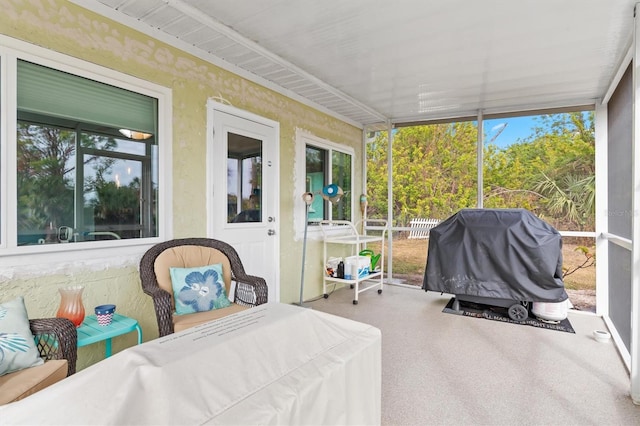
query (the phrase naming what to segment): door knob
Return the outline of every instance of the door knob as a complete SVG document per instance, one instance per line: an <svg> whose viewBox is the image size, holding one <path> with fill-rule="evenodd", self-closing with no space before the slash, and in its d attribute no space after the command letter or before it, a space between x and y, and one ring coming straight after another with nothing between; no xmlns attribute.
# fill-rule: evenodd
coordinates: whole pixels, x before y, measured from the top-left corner
<svg viewBox="0 0 640 426"><path fill-rule="evenodd" d="M268 235L271 236L275 235L276 233L274 229L269 229L268 231Z"/></svg>
<svg viewBox="0 0 640 426"><path fill-rule="evenodd" d="M268 218L268 222L273 222L275 221L275 217L269 216Z"/></svg>

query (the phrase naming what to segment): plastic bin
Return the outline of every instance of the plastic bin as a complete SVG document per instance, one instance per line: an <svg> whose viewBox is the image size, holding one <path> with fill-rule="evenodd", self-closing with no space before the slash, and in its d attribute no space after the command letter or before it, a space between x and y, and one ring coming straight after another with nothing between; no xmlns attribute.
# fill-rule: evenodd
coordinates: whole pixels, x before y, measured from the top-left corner
<svg viewBox="0 0 640 426"><path fill-rule="evenodd" d="M345 276L344 278L349 280L362 279L370 274L370 270L371 258L368 256L351 256L345 258Z"/></svg>

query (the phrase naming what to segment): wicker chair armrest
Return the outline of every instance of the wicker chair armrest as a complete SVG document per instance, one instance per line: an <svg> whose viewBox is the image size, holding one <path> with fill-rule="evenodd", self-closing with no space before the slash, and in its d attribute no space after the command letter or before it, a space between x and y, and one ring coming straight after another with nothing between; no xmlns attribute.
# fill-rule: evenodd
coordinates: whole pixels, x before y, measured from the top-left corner
<svg viewBox="0 0 640 426"><path fill-rule="evenodd" d="M77 350L77 329L71 321L65 318L42 318L29 320L31 331L35 338L36 344L42 358L46 360L55 360L66 359L68 363L68 370L67 377L76 372Z"/></svg>
<svg viewBox="0 0 640 426"><path fill-rule="evenodd" d="M173 298L171 294L159 287L154 288L146 288L145 293L151 296L153 301L159 328L159 337L174 333L173 318Z"/></svg>
<svg viewBox="0 0 640 426"><path fill-rule="evenodd" d="M265 280L261 277L246 274L235 278L236 284L235 298L234 302L242 305L251 306L257 306L268 302L268 288Z"/></svg>
<svg viewBox="0 0 640 426"><path fill-rule="evenodd" d="M165 290L159 287L155 287L153 288L149 288L145 289L145 293L151 296L154 301L156 300L161 301L162 301L163 304L165 300L169 300L169 304L171 302L171 298L172 296Z"/></svg>

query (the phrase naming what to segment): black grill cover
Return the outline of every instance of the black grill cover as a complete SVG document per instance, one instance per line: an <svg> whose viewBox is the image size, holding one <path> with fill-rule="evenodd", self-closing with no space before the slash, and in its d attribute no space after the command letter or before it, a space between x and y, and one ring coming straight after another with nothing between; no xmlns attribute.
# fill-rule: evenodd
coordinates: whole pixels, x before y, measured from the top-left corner
<svg viewBox="0 0 640 426"><path fill-rule="evenodd" d="M560 302L567 299L562 278L562 239L557 230L525 209L463 209L430 230L427 261L423 289L445 293L534 302Z"/></svg>

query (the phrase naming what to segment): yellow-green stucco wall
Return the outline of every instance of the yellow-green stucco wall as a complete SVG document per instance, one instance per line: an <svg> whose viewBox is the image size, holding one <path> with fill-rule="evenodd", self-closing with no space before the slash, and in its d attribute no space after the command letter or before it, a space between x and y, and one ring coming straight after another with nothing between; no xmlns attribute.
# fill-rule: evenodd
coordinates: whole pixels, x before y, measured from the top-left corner
<svg viewBox="0 0 640 426"><path fill-rule="evenodd" d="M199 58L64 0L1 0L0 34L127 74L171 89L173 104L172 166L173 180L172 195L173 237L206 236L206 105L209 98L223 98L236 107L278 122L280 127L279 155L280 167L280 302L289 303L299 300L302 241L294 232L294 168L296 131L301 130L323 139L353 147L355 174L354 189L361 188L362 131L356 127L218 67ZM151 299L142 293L137 268L139 257L125 261L118 267L100 268L99 264L74 264L72 258L63 269L44 262L35 273L33 267L11 266L11 261L5 262L0 273L0 302L23 295L31 318L54 316L59 303L58 287L81 284L85 287L83 301L89 312L96 304L115 303L119 313L137 318L142 327L145 341L157 337L157 327ZM305 298L321 295L322 290L321 279L322 274L321 245L317 240L309 243L307 255ZM99 361L104 355L104 343L99 343L79 349L78 365L80 369ZM135 343L135 333L113 339L114 353Z"/></svg>

